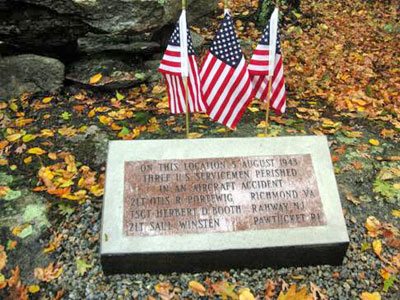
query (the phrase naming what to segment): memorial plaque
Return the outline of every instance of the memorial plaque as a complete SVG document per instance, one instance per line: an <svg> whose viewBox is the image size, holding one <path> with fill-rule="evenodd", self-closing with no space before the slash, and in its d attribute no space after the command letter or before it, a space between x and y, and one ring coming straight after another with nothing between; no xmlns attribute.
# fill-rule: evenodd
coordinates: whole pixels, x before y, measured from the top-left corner
<svg viewBox="0 0 400 300"><path fill-rule="evenodd" d="M286 266L313 264L340 264L348 245L348 238L332 168L327 142L325 137L288 137L286 138L260 139L249 138L233 139L122 141L111 142L107 168L105 201L103 211L101 255L104 272L111 273L195 271L239 267Z"/></svg>
<svg viewBox="0 0 400 300"><path fill-rule="evenodd" d="M231 231L314 226L326 225L325 218L310 155L295 155L200 159L125 162L124 205L124 234L131 236L143 236L214 232L227 232Z"/></svg>

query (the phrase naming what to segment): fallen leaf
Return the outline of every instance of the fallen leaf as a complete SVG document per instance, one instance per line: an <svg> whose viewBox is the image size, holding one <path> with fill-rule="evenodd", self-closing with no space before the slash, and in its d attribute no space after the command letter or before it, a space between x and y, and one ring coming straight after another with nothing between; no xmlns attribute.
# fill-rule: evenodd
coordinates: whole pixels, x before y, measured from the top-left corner
<svg viewBox="0 0 400 300"><path fill-rule="evenodd" d="M29 293L33 294L39 292L40 290L40 289L39 285L30 285L26 288L28 288Z"/></svg>
<svg viewBox="0 0 400 300"><path fill-rule="evenodd" d="M6 254L4 246L0 245L0 271L4 268L7 262L7 254Z"/></svg>
<svg viewBox="0 0 400 300"><path fill-rule="evenodd" d="M0 273L0 290L4 289L7 285L7 283L6 279L4 275Z"/></svg>
<svg viewBox="0 0 400 300"><path fill-rule="evenodd" d="M90 84L94 84L98 83L102 78L104 76L100 73L99 73L95 75L90 78L89 82Z"/></svg>
<svg viewBox="0 0 400 300"><path fill-rule="evenodd" d="M205 287L200 283L196 281L190 281L189 284L189 288L195 293L199 294L200 296L204 296L206 291Z"/></svg>
<svg viewBox="0 0 400 300"><path fill-rule="evenodd" d="M381 300L381 296L378 292L370 293L366 292L363 292L360 297L361 299L362 300Z"/></svg>
<svg viewBox="0 0 400 300"><path fill-rule="evenodd" d="M386 268L381 268L379 272L382 278L385 280L389 278L391 274L390 273Z"/></svg>
<svg viewBox="0 0 400 300"><path fill-rule="evenodd" d="M275 293L276 283L269 279L268 279L265 284L265 300L272 300L272 296L273 298L275 295Z"/></svg>
<svg viewBox="0 0 400 300"><path fill-rule="evenodd" d="M46 282L49 282L53 280L58 278L62 273L63 272L63 268L57 265L54 265L54 263L50 263L47 267L43 268L35 268L34 271L34 275L38 280Z"/></svg>
<svg viewBox="0 0 400 300"><path fill-rule="evenodd" d="M395 281L397 281L397 279L395 275L394 275L390 276L391 277L385 279L384 282L383 292L387 293L390 288L393 287Z"/></svg>
<svg viewBox="0 0 400 300"><path fill-rule="evenodd" d="M315 284L312 281L310 284L310 289L314 300L317 299L322 300L326 300L330 299L326 295L322 293L321 289Z"/></svg>
<svg viewBox="0 0 400 300"><path fill-rule="evenodd" d="M32 161L32 156L29 156L27 157L23 160L25 164L30 164Z"/></svg>
<svg viewBox="0 0 400 300"><path fill-rule="evenodd" d="M172 300L175 295L175 293L171 290L173 289L172 285L168 282L161 282L157 284L156 283L155 290L159 295L162 300Z"/></svg>
<svg viewBox="0 0 400 300"><path fill-rule="evenodd" d="M50 253L54 251L60 246L62 239L62 234L59 234L54 237L54 238L43 251L45 253Z"/></svg>
<svg viewBox="0 0 400 300"><path fill-rule="evenodd" d="M372 244L373 249L376 255L380 257L382 252L382 244L381 240L374 240Z"/></svg>
<svg viewBox="0 0 400 300"><path fill-rule="evenodd" d="M375 139L371 139L370 138L369 143L374 146L379 146L380 144L381 143L377 140Z"/></svg>
<svg viewBox="0 0 400 300"><path fill-rule="evenodd" d="M400 218L400 210L394 209L396 210L392 210L391 214L395 217L398 218Z"/></svg>
<svg viewBox="0 0 400 300"><path fill-rule="evenodd" d="M368 235L372 237L376 237L379 233L380 230L382 226L378 219L372 216L369 216L366 221L365 226L366 227L368 231Z"/></svg>
<svg viewBox="0 0 400 300"><path fill-rule="evenodd" d="M23 135L20 133L16 133L8 135L7 134L7 138L6 136L7 141L12 142L14 142L20 139Z"/></svg>
<svg viewBox="0 0 400 300"><path fill-rule="evenodd" d="M277 300L313 300L313 296L312 295L307 293L307 289L305 286L301 288L298 292L296 292L297 286L292 284L286 294L282 291L280 293Z"/></svg>
<svg viewBox="0 0 400 300"><path fill-rule="evenodd" d="M216 294L221 296L224 300L225 299L228 297L229 297L234 300L238 300L239 299L237 294L234 292L235 286L235 285L230 283L226 281L219 281L219 282L212 284L212 288L215 292Z"/></svg>
<svg viewBox="0 0 400 300"><path fill-rule="evenodd" d="M93 266L89 264L84 260L82 259L76 259L76 263L77 271L80 276L83 276L87 271L89 269Z"/></svg>
<svg viewBox="0 0 400 300"><path fill-rule="evenodd" d="M191 132L190 134L189 132L188 138L191 139L195 139L200 138L204 135L201 133Z"/></svg>
<svg viewBox="0 0 400 300"><path fill-rule="evenodd" d="M120 93L117 91L116 93L116 97L118 101L121 101L125 99L125 96Z"/></svg>
<svg viewBox="0 0 400 300"><path fill-rule="evenodd" d="M64 294L64 290L63 289L58 291L57 292L56 296L51 300L61 300Z"/></svg>
<svg viewBox="0 0 400 300"><path fill-rule="evenodd" d="M36 147L28 149L27 153L29 154L42 155L48 152L46 152L46 151L38 147Z"/></svg>
<svg viewBox="0 0 400 300"><path fill-rule="evenodd" d="M239 290L239 300L255 300L255 299L254 295L250 292L250 289L246 288L242 288L244 289Z"/></svg>
<svg viewBox="0 0 400 300"><path fill-rule="evenodd" d="M7 245L7 250L11 251L15 249L17 245L17 241L13 240L8 240Z"/></svg>
<svg viewBox="0 0 400 300"><path fill-rule="evenodd" d="M27 134L22 137L22 141L25 143L27 143L36 139L37 137L37 135L29 134Z"/></svg>
<svg viewBox="0 0 400 300"><path fill-rule="evenodd" d="M52 101L53 99L53 97L46 97L42 99L42 103L46 104Z"/></svg>

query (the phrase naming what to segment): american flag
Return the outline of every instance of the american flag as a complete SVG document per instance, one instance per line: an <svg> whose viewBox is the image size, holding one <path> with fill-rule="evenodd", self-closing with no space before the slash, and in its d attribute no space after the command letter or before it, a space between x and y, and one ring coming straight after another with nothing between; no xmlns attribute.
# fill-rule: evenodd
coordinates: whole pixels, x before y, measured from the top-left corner
<svg viewBox="0 0 400 300"><path fill-rule="evenodd" d="M200 84L199 72L197 64L191 36L186 24L186 14L184 10L181 16L170 39L159 68L159 70L164 76L167 83L169 102L171 113L175 114L186 113L186 100L185 102L186 92L183 77L188 77L188 85L189 95L188 99L189 109L190 112L205 112L206 110L205 105L202 99ZM186 32L181 32L180 27L185 28ZM185 43L188 47L185 49ZM184 44L182 48L180 44Z"/></svg>
<svg viewBox="0 0 400 300"><path fill-rule="evenodd" d="M270 24L267 25L264 31L260 42L254 52L249 65L249 71L251 75L252 81L257 98L265 102L267 101L269 80L272 80L272 83L270 99L270 105L277 113L284 113L286 108L286 99L285 80L283 72L283 61L281 51L280 39L277 26L278 11L276 10L271 18ZM272 20L275 15L276 19L276 25ZM274 50L274 43L276 48Z"/></svg>
<svg viewBox="0 0 400 300"><path fill-rule="evenodd" d="M234 30L234 25L230 13L226 10L224 18L215 38L205 59L200 74L202 86L203 96L206 101L207 108L207 112L211 119L225 125L230 128L235 128L253 97L253 90L250 77L245 59L241 51L239 42Z"/></svg>

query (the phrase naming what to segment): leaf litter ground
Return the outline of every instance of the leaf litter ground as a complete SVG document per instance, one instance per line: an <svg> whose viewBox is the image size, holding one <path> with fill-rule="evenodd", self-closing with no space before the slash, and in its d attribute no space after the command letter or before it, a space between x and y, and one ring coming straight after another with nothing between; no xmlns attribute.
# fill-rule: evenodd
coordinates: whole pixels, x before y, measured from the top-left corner
<svg viewBox="0 0 400 300"><path fill-rule="evenodd" d="M250 270L230 270L197 274L176 274L153 276L142 274L105 277L101 272L98 253L101 200L103 190L107 139L150 139L185 138L184 117L169 115L165 87L159 82L113 93L70 88L56 95L27 95L9 102L0 103L2 131L0 166L0 211L12 210L26 190L42 195L46 199L51 227L33 239L32 226L27 220L2 228L0 238L0 295L23 299L67 297L100 299L115 298L154 298L171 299L205 297L217 297L235 299L325 299L394 299L399 292L399 243L398 220L400 211L399 90L398 34L400 29L395 17L395 5L389 2L317 1L303 1L301 14L284 8L284 49L289 95L289 112L283 116L272 115L269 136L327 134L351 241L350 247L343 266L335 267L323 266L317 267ZM213 137L265 137L264 105L254 100L236 131L209 122L207 116L200 114L193 115L191 121L192 138ZM242 40L255 39L261 34L253 17L257 2L234 1L238 32ZM209 40L213 33L204 28L193 28ZM27 262L30 255L46 258L34 260L38 265Z"/></svg>

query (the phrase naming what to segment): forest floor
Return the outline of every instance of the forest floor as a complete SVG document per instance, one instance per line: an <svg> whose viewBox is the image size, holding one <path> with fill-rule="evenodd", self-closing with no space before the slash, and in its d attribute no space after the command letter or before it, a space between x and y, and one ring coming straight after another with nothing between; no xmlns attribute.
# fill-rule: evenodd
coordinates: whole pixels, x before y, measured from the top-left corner
<svg viewBox="0 0 400 300"><path fill-rule="evenodd" d="M0 155L0 298L17 299L166 299L227 297L233 299L307 299L397 299L400 292L400 236L399 229L400 207L400 74L399 42L400 26L395 1L321 1L303 0L300 13L284 7L283 44L288 94L288 112L281 116L272 115L269 136L327 135L344 213L351 242L343 265L255 270L237 269L216 272L153 275L145 274L104 276L99 259L100 220L108 139L185 139L184 117L169 115L165 85L158 83L108 93L71 86L58 94L46 95L27 95L0 105L1 122ZM206 115L196 114L191 117L191 138L233 137L265 137L265 110L261 103L254 101L248 109L235 132L210 121ZM233 1L238 36L253 46L261 33L252 17L258 0L246 3ZM192 28L210 41L215 31L204 28Z"/></svg>

